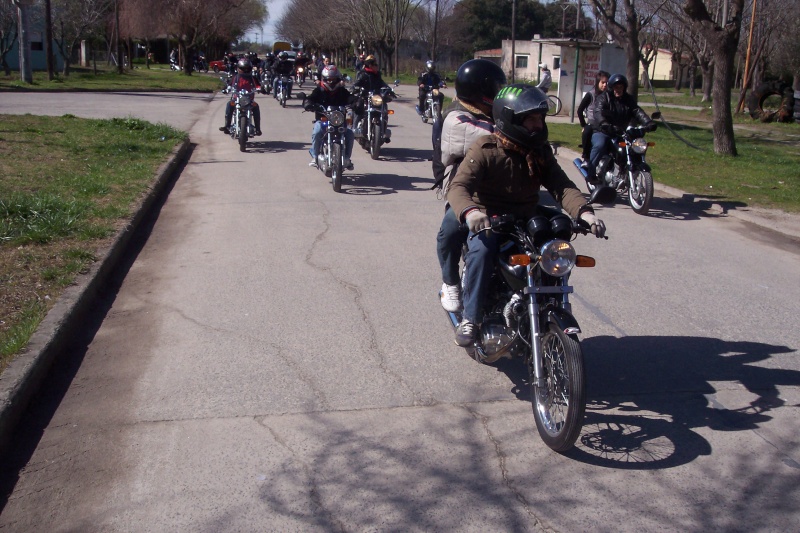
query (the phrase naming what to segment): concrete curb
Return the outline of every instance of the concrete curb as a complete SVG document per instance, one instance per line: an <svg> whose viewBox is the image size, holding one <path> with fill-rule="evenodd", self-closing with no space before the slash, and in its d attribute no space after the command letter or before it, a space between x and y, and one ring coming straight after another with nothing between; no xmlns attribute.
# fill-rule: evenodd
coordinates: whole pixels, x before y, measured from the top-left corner
<svg viewBox="0 0 800 533"><path fill-rule="evenodd" d="M78 278L77 284L70 287L62 294L37 329L23 353L13 360L0 376L0 455L8 447L15 429L31 400L36 395L53 363L61 354L65 345L81 330L97 296L104 286L126 251L133 236L153 209L172 180L175 171L188 155L191 143L188 138L173 150L168 160L159 167L154 184L148 193L135 208L133 218L127 226L120 230L109 247L102 252L87 274Z"/></svg>
<svg viewBox="0 0 800 533"><path fill-rule="evenodd" d="M728 216L795 238L800 238L800 215L788 213L778 210L750 207L728 209L724 205L658 182L654 182L654 189L670 196L682 199L685 203L694 204L701 209L709 211L717 216ZM568 148L558 147L558 156L568 160L571 168L573 159L581 157L580 153Z"/></svg>

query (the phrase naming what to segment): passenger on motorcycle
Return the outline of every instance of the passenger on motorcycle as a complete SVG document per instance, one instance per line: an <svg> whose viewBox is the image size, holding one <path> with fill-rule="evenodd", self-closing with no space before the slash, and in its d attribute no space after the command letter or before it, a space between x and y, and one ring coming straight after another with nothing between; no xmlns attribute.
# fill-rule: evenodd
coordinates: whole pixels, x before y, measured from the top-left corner
<svg viewBox="0 0 800 533"><path fill-rule="evenodd" d="M588 91L584 96L580 103L577 111L582 130L582 157L583 161L581 165L584 169L588 169L591 144L591 139L593 131L591 123L593 119L594 111L594 103L597 97L606 90L610 75L607 71L599 70L596 75L596 81L592 90Z"/></svg>
<svg viewBox="0 0 800 533"><path fill-rule="evenodd" d="M438 88L444 86L440 76L435 69L435 64L431 59L426 62L426 71L419 76L417 81L419 86L419 100L416 110L419 115L423 115L425 108L425 101L428 91L428 87ZM439 105L441 110L444 96L440 91L438 97Z"/></svg>
<svg viewBox="0 0 800 533"><path fill-rule="evenodd" d="M592 126L594 131L592 135L589 165L586 169L590 181L596 180L596 167L599 162L612 148L612 136L624 130L633 122L640 124L645 131L656 131L657 125L638 105L635 99L626 92L628 85L627 77L620 74L613 74L608 81L608 89L597 97L594 104Z"/></svg>
<svg viewBox="0 0 800 533"><path fill-rule="evenodd" d="M312 159L308 166L317 166L317 157L320 152L323 139L322 123L319 119L321 114L314 104L325 106L351 106L355 101L355 97L351 95L342 82L342 76L338 69L335 65L328 65L322 72L322 78L320 84L311 92L306 101L306 111L315 111L315 123L312 131L310 155ZM351 129L345 127L344 136L345 141L344 152L344 167L352 171L354 167L351 161L351 157L354 143L354 135Z"/></svg>
<svg viewBox="0 0 800 533"><path fill-rule="evenodd" d="M359 99L357 103L354 107L354 124L358 125L366 108L365 101L368 92L377 92L381 89L389 86L384 81L381 76L377 61L373 55L370 55L365 58L364 67L358 74L354 83L352 91ZM391 139L391 131L387 127L384 138L384 143L390 143ZM396 95L390 88L390 95L384 100L388 103Z"/></svg>
<svg viewBox="0 0 800 533"><path fill-rule="evenodd" d="M248 59L244 58L237 61L237 74L230 78L228 87L231 91L231 98L225 112L225 125L219 128L222 132L229 134L233 115L236 105L235 92L242 89L254 91L260 89L262 94L266 94L264 88L259 86L259 81L252 75L252 65ZM257 103L253 100L253 115L256 132L256 136L263 135L260 126L261 119L260 114L260 109Z"/></svg>
<svg viewBox="0 0 800 533"><path fill-rule="evenodd" d="M474 342L477 326L482 321L481 310L491 276L500 241L496 234L486 230L491 227L490 216L508 214L527 220L540 213L539 189L543 186L572 218L582 218L591 228L592 233L599 237L605 234L605 225L595 215L592 207L587 204L582 194L559 165L547 140L548 132L545 120L548 107L548 98L540 89L524 84L507 86L499 92L493 103L493 113L496 133L478 138L470 147L451 184L447 197L459 219L467 224L470 234L465 260L464 301L463 319L456 329L455 341L458 346L468 346Z"/></svg>
<svg viewBox="0 0 800 533"><path fill-rule="evenodd" d="M443 113L442 126L434 125L442 131L435 132L433 162L434 175L437 181L433 188L439 188L446 197L449 187L449 179L454 176L468 149L478 137L493 133L492 104L495 96L506 83L506 77L502 69L494 62L484 59L473 59L464 63L457 72L455 84L456 97ZM437 237L437 254L442 273L441 304L446 311L455 312L462 309L459 264L462 249L468 235L468 229L459 222L450 204L446 202L444 215Z"/></svg>
<svg viewBox="0 0 800 533"><path fill-rule="evenodd" d="M275 78L273 82L273 96L277 99L279 96L277 87L281 76L285 76L289 78L287 84L287 97L291 97L292 83L292 76L294 72L294 62L289 59L289 55L286 51L282 51L278 55L276 63L273 66L273 73L275 74Z"/></svg>

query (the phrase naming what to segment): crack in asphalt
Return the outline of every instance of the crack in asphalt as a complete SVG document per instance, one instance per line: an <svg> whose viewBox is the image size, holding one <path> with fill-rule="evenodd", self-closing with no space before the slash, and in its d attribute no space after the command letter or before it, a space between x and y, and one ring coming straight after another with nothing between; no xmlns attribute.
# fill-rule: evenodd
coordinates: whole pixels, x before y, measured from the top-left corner
<svg viewBox="0 0 800 533"><path fill-rule="evenodd" d="M515 498L523 507L526 513L533 520L536 531L547 532L556 531L545 527L533 511L529 503L524 496L513 484L509 476L506 466L506 456L502 449L501 443L493 434L489 426L489 417L482 415L466 404L460 405L474 418L480 422L487 437L494 447L504 485L511 491Z"/></svg>

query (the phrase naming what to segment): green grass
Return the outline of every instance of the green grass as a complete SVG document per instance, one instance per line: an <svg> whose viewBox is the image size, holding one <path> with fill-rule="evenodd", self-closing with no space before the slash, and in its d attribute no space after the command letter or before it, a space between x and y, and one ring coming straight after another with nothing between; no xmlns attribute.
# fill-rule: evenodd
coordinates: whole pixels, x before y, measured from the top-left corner
<svg viewBox="0 0 800 533"><path fill-rule="evenodd" d="M736 133L737 157L727 157L714 154L712 133L706 119L705 126L670 123L671 128L679 135L702 150L690 148L663 126L648 136L648 140L657 143L647 151L647 158L653 168L654 179L661 183L722 202L732 202L738 205L773 208L796 213L800 212L800 144L789 135L800 133L797 125L781 124L759 125L765 127L737 128ZM550 139L564 147L580 152L580 125L549 123Z"/></svg>
<svg viewBox="0 0 800 533"><path fill-rule="evenodd" d="M33 72L33 84L27 84L20 81L19 73L13 72L10 76L0 75L0 90L65 90L69 91L82 90L101 90L105 91L124 90L159 90L212 92L218 90L221 86L218 76L211 73L194 73L189 77L181 72L170 71L167 65L152 65L150 69L138 68L126 71L121 75L114 70L100 69L96 75L92 69L76 68L67 77L60 74L52 81L48 80L45 72Z"/></svg>
<svg viewBox="0 0 800 533"><path fill-rule="evenodd" d="M152 124L131 117L106 120L80 119L70 115L55 117L24 115L0 115L0 371L23 348L49 309L66 287L74 283L76 276L88 270L98 252L120 228L127 224L135 206L151 187L157 168L186 134L163 124Z"/></svg>

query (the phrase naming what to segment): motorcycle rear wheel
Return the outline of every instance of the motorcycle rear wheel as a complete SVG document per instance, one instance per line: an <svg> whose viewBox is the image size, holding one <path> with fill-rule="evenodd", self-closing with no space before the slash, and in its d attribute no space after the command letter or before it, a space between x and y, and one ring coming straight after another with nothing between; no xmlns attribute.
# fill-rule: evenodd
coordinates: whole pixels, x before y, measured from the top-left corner
<svg viewBox="0 0 800 533"><path fill-rule="evenodd" d="M536 387L532 361L529 365L534 415L539 435L548 447L557 452L562 453L572 448L582 429L586 406L585 373L582 351L577 336L568 335L555 325L551 323L541 340L544 378L544 387Z"/></svg>
<svg viewBox="0 0 800 533"><path fill-rule="evenodd" d="M240 150L242 152L246 152L246 146L248 137L247 128L248 128L246 115L239 118L238 133L238 138Z"/></svg>
<svg viewBox="0 0 800 533"><path fill-rule="evenodd" d="M286 104L286 99L287 99L285 87L281 89L280 100L280 105L285 108Z"/></svg>
<svg viewBox="0 0 800 533"><path fill-rule="evenodd" d="M379 157L381 145L381 139L380 124L373 124L373 132L370 147L370 155L373 160L377 160Z"/></svg>
<svg viewBox="0 0 800 533"><path fill-rule="evenodd" d="M650 172L642 171L635 171L633 175L629 188L628 194L629 198L629 203L635 213L642 215L646 215L649 211L651 203L653 198L654 190L653 178Z"/></svg>
<svg viewBox="0 0 800 533"><path fill-rule="evenodd" d="M332 172L331 179L333 190L336 192L341 192L342 182L342 174L343 170L342 165L342 153L341 155L342 146L338 144L332 144L331 151L331 158Z"/></svg>

